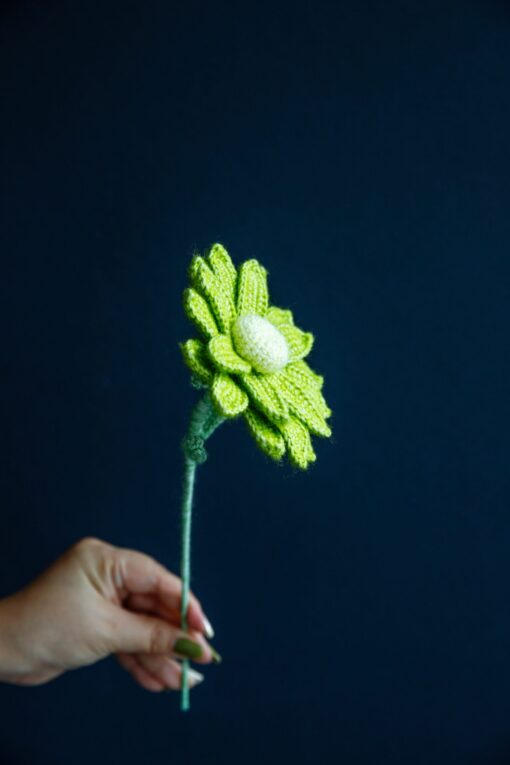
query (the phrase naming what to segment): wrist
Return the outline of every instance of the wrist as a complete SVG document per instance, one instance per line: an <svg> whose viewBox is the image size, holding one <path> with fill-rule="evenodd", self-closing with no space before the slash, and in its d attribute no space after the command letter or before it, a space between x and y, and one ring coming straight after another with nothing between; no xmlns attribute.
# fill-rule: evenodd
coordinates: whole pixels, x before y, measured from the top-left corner
<svg viewBox="0 0 510 765"><path fill-rule="evenodd" d="M13 641L13 619L11 611L11 598L5 598L0 600L0 681L5 682L10 682L12 676L16 674L16 669L17 661Z"/></svg>
<svg viewBox="0 0 510 765"><path fill-rule="evenodd" d="M33 668L29 659L24 653L21 648L20 635L22 631L22 619L16 604L16 594L0 600L0 682L19 684L30 683L33 672Z"/></svg>

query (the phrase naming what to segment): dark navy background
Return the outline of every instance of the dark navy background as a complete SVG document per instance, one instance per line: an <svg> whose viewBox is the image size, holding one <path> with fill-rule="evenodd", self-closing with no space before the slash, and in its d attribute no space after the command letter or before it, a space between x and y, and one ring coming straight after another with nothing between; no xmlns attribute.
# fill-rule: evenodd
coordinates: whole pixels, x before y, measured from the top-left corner
<svg viewBox="0 0 510 765"><path fill-rule="evenodd" d="M263 763L456 763L498 765L510 762L509 284L510 280L510 6L503 2L344 1L283 3L161 2L7 2L0 11L1 175L1 326L0 595L15 591L76 539L89 534L149 552L177 572L179 564L180 439L197 392L191 388L176 343L194 334L180 307L192 250L222 241L237 262L255 256L268 268L273 303L294 309L299 325L317 335L309 363L325 376L335 439L314 439L319 459L306 475L275 464L259 453L241 421L223 426L211 441L209 462L199 471L193 528L192 583L216 629L215 642L224 664L205 668L206 682L192 693L191 711L181 714L178 694L156 695L142 690L111 659L36 689L0 687L0 762L26 765Z"/></svg>

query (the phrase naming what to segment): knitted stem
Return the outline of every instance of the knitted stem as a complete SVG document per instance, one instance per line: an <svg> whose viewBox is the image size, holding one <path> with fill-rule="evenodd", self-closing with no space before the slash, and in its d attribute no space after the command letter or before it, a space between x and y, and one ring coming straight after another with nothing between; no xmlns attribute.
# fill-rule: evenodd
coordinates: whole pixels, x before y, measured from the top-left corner
<svg viewBox="0 0 510 765"><path fill-rule="evenodd" d="M182 443L182 448L184 452L185 462L181 517L181 575L182 585L181 608L181 629L188 632L187 612L189 603L190 575L191 529L193 498L196 470L197 465L206 461L207 453L204 446L204 442L225 419L216 410L208 391L203 398L196 404L192 412L187 434ZM189 697L188 678L189 660L185 658L182 662L181 700L181 710L186 712L189 708Z"/></svg>

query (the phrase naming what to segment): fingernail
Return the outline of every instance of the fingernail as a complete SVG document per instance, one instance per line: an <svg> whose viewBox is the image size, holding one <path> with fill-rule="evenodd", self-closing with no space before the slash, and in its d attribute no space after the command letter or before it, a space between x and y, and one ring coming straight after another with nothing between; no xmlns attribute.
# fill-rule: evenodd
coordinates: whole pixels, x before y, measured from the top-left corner
<svg viewBox="0 0 510 765"><path fill-rule="evenodd" d="M212 654L213 660L216 663L220 663L222 662L222 658L220 654L209 644L209 648L210 648Z"/></svg>
<svg viewBox="0 0 510 765"><path fill-rule="evenodd" d="M188 668L188 683L189 687L193 687L201 683L205 679L203 674L191 668Z"/></svg>
<svg viewBox="0 0 510 765"><path fill-rule="evenodd" d="M210 622L207 617L203 613L203 622L205 630L206 635L209 639L210 638L214 637L214 630Z"/></svg>
<svg viewBox="0 0 510 765"><path fill-rule="evenodd" d="M173 650L177 653L182 654L184 657L194 659L201 657L203 653L203 650L201 645L187 638L180 638L175 642Z"/></svg>

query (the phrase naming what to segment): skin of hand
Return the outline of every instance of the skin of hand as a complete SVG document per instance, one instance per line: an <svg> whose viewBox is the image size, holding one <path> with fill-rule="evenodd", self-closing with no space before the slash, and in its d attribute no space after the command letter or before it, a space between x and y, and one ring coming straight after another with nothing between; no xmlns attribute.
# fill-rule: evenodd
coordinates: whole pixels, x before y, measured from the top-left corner
<svg viewBox="0 0 510 765"><path fill-rule="evenodd" d="M37 685L50 681L68 670L90 665L112 654L143 688L151 691L176 690L181 687L181 666L177 659L189 658L198 663L205 664L222 659L204 637L211 637L213 633L200 602L190 590L187 614L188 632L180 629L182 580L150 557L134 550L116 547L96 538L85 538L71 547L37 578L20 591L0 601L0 681L23 685ZM192 656L175 649L176 641L183 638L197 645ZM190 668L188 672L190 687L199 683L204 676Z"/></svg>

